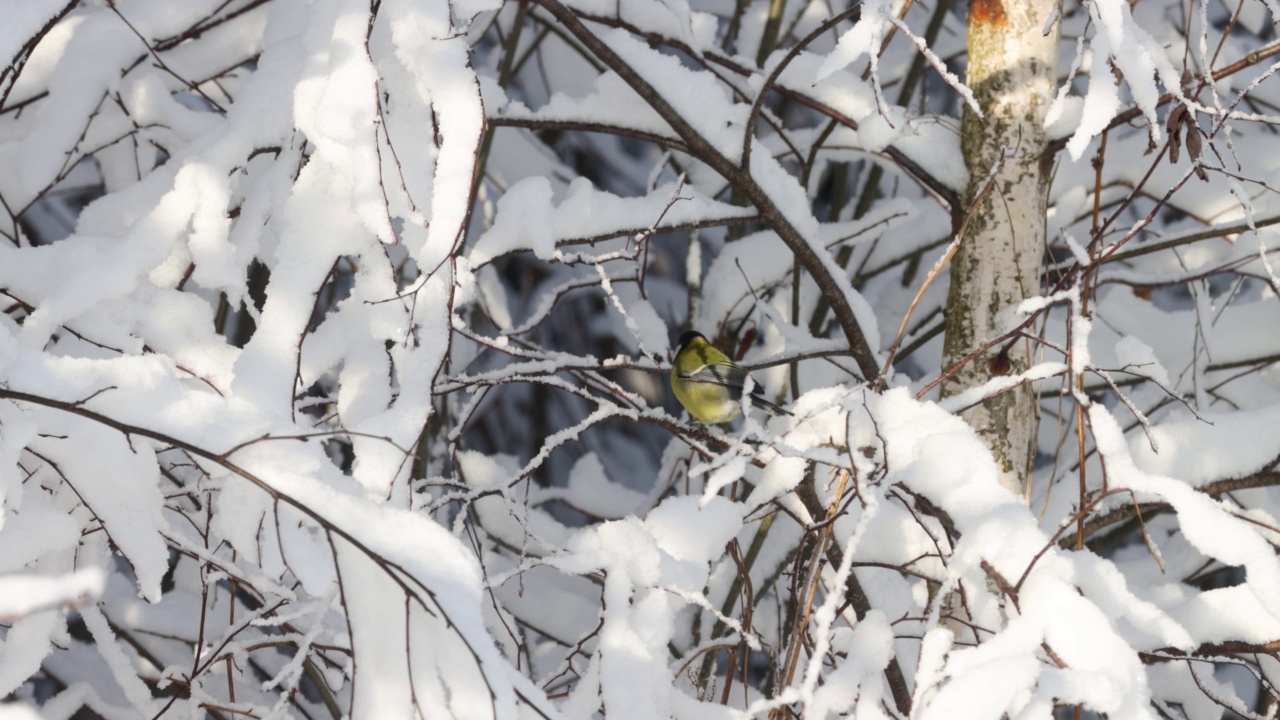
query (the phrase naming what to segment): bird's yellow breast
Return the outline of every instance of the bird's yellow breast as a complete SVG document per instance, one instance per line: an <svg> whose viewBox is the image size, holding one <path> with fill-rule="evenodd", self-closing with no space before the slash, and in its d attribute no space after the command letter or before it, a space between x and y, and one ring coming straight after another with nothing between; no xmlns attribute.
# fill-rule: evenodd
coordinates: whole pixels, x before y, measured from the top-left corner
<svg viewBox="0 0 1280 720"><path fill-rule="evenodd" d="M671 371L671 386L679 402L696 418L703 423L714 424L728 422L737 417L741 412L741 406L724 386L703 382L692 382L680 377L678 369L674 366Z"/></svg>

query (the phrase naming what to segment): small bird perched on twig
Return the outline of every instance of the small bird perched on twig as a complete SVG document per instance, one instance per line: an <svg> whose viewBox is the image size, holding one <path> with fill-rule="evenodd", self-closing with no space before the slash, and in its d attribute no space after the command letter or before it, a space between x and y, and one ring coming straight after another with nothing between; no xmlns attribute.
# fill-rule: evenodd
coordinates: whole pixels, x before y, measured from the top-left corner
<svg viewBox="0 0 1280 720"><path fill-rule="evenodd" d="M712 424L729 422L741 414L741 402L747 373L724 353L710 344L701 333L690 331L681 335L670 375L672 390L683 407L694 417L704 423ZM750 397L751 404L772 415L791 415L788 411L760 396L760 385L756 384Z"/></svg>

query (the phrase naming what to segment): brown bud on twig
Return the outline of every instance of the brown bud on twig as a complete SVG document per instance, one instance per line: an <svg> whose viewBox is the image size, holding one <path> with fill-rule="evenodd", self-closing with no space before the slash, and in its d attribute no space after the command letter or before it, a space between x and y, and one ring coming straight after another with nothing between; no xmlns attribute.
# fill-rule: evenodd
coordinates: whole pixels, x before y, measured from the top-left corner
<svg viewBox="0 0 1280 720"><path fill-rule="evenodd" d="M989 373L994 376L1006 376L1011 374L1012 370L1012 363L1008 353L1007 349L1003 349L990 359L987 364L987 368Z"/></svg>

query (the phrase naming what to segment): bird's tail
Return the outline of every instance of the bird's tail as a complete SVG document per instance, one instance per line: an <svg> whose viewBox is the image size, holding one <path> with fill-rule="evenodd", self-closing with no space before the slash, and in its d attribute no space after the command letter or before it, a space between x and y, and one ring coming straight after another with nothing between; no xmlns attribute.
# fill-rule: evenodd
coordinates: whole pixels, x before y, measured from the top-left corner
<svg viewBox="0 0 1280 720"><path fill-rule="evenodd" d="M752 395L751 399L754 406L763 410L767 413L774 416L791 416L792 413L758 395Z"/></svg>

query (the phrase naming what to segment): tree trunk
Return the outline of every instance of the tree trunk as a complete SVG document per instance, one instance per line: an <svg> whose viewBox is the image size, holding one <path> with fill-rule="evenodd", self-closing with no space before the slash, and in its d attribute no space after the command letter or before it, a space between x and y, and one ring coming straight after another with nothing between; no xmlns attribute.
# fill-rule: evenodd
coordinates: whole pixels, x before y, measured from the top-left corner
<svg viewBox="0 0 1280 720"><path fill-rule="evenodd" d="M981 119L967 107L962 122L962 148L971 179L956 220L971 214L950 269L951 283L947 308L944 368L952 367L980 344L997 337L1019 301L1038 292L1044 242L1049 173L1040 163L1047 146L1043 123L1056 83L1057 22L1046 36L1043 27L1054 4L1040 0L973 0L969 10L967 82L984 114ZM1004 485L1023 497L1032 455L1034 400L1024 388L1002 394L967 412L965 417L986 440L1001 467ZM981 384L997 374L1015 373L1027 368L1031 347L1021 340L1005 355L998 354L1003 345L965 365L941 386L944 397ZM997 162L1001 165L993 177L991 171Z"/></svg>

